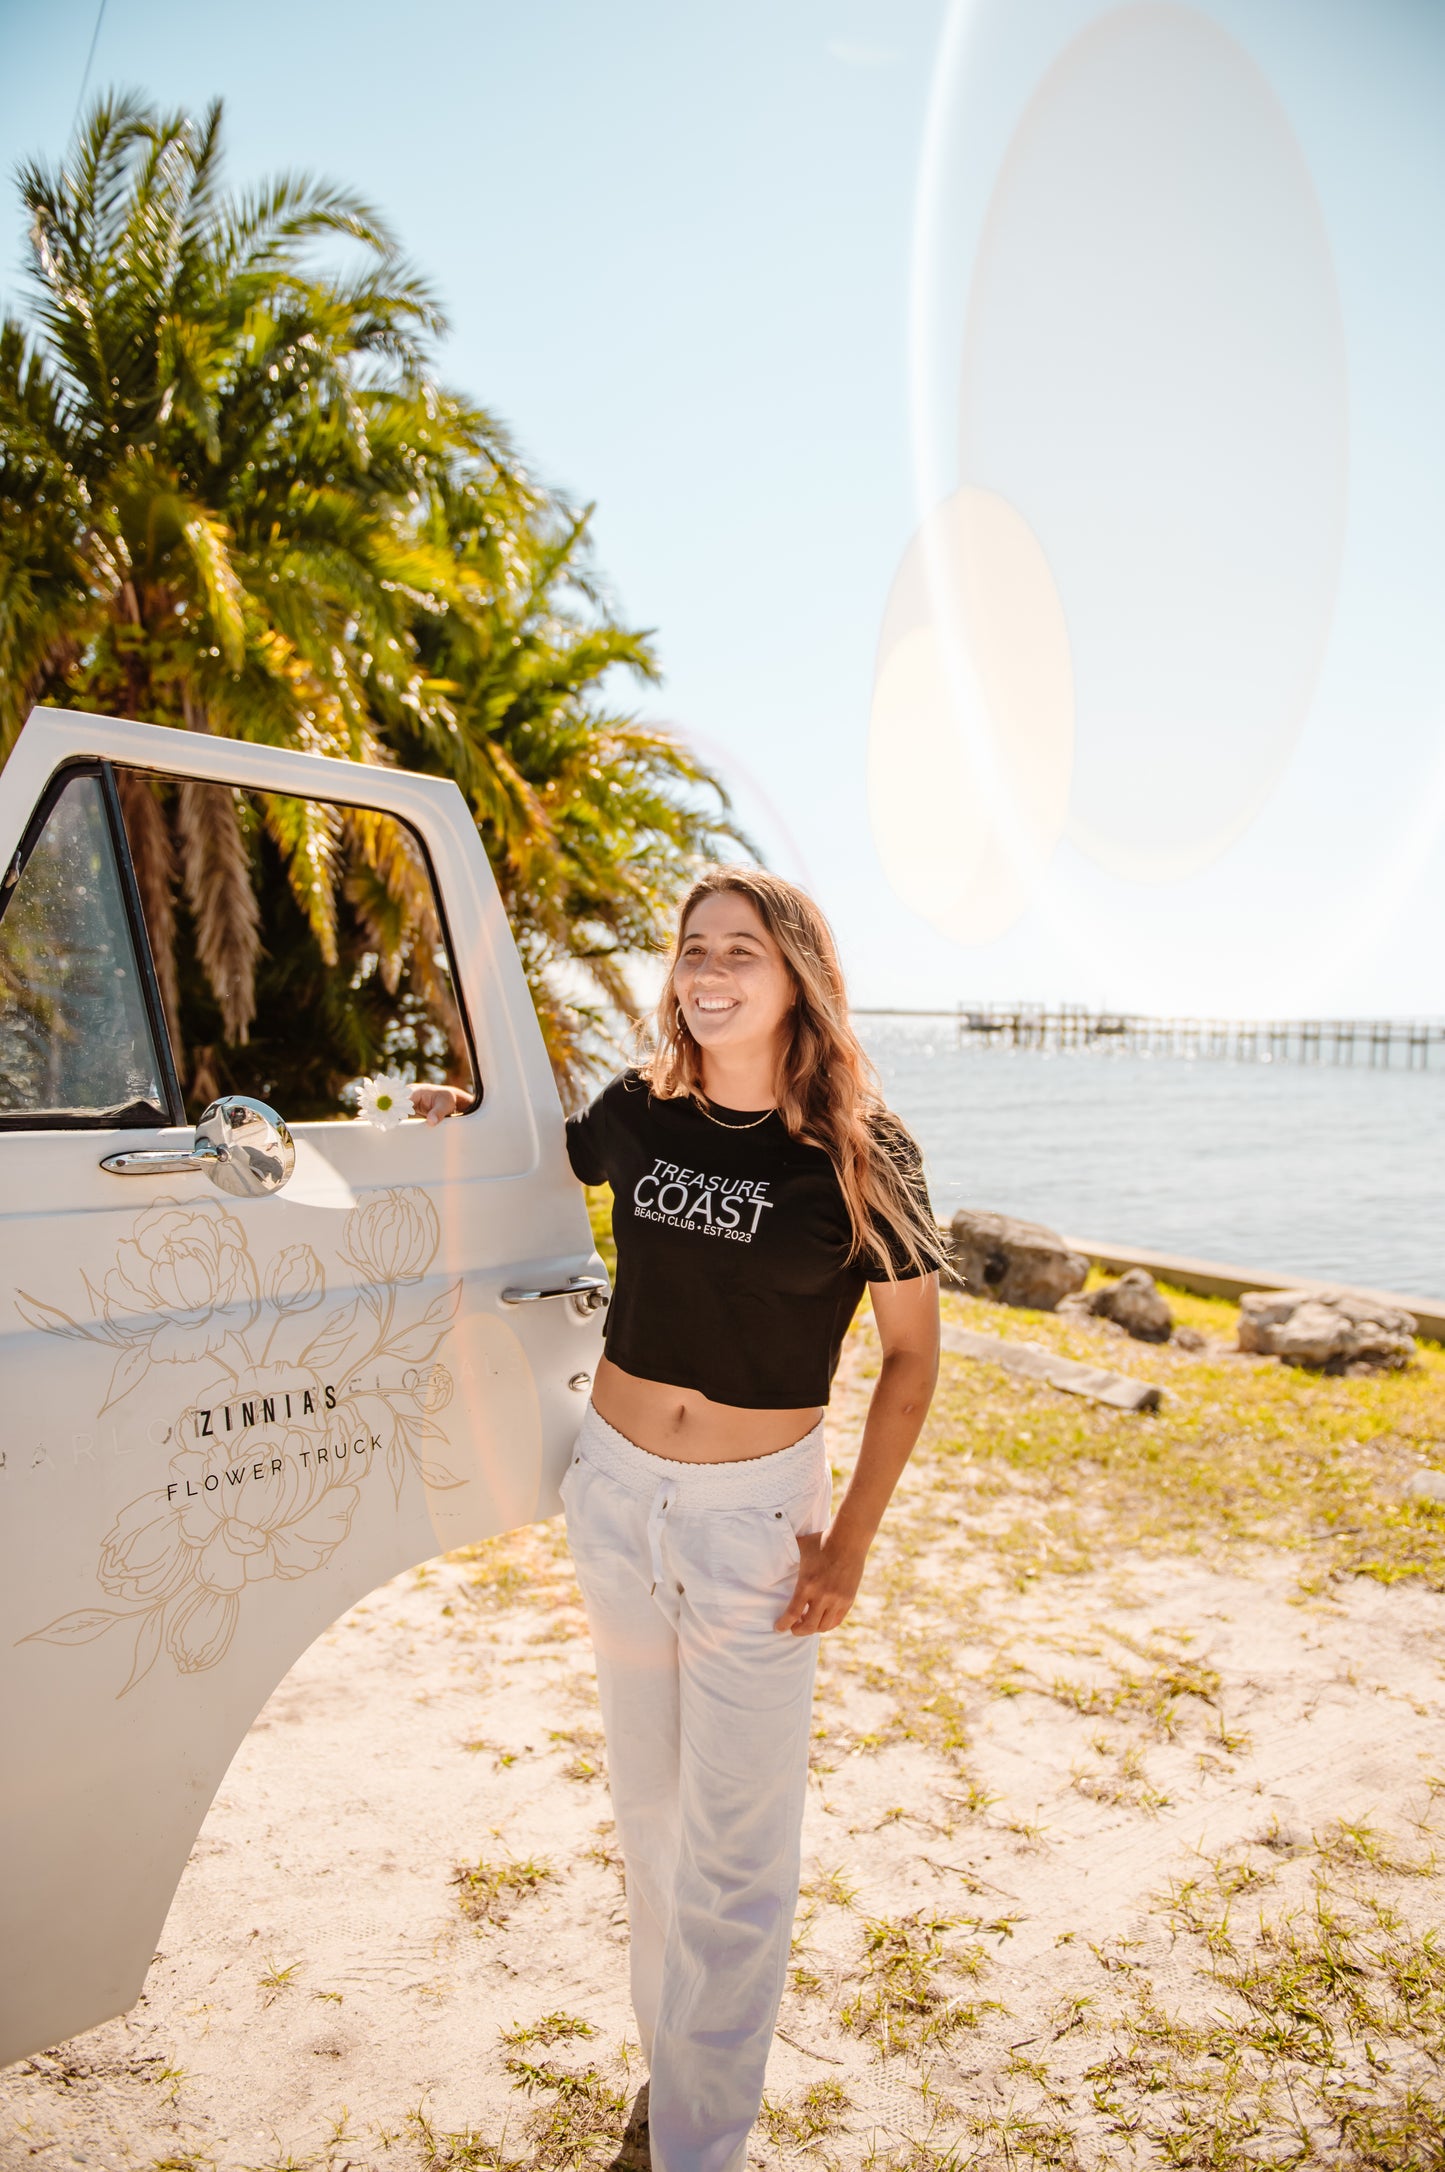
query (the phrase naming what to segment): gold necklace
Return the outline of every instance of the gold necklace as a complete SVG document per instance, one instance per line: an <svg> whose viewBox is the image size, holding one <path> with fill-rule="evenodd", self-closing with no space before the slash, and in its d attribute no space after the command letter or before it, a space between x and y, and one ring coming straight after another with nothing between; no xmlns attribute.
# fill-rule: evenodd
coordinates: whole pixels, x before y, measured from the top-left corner
<svg viewBox="0 0 1445 2172"><path fill-rule="evenodd" d="M728 1123L712 1114L703 1101L698 1103L702 1114L718 1127L731 1131L742 1131L757 1128L770 1117L776 1113L775 1109L765 1110L761 1116L746 1123L736 1124Z"/></svg>

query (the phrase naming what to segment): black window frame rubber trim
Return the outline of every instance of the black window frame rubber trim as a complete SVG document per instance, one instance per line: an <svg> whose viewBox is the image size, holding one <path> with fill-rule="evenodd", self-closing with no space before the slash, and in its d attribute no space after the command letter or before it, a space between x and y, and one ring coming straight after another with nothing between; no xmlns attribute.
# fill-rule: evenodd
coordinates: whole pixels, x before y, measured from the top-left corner
<svg viewBox="0 0 1445 2172"><path fill-rule="evenodd" d="M111 765L99 757L64 762L48 779L0 885L1 918L61 796L73 781L88 777L97 778L117 868L155 1061L168 1106L164 1109L142 1102L93 1113L36 1110L0 1111L0 1131L7 1134L70 1131L158 1130L185 1127L186 1119L136 879Z"/></svg>

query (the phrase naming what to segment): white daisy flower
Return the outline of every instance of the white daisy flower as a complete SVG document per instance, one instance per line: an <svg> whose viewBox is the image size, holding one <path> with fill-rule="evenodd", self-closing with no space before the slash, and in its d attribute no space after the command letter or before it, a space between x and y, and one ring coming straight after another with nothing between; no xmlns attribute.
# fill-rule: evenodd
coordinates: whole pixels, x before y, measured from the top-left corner
<svg viewBox="0 0 1445 2172"><path fill-rule="evenodd" d="M363 1078L359 1083L358 1118L378 1128L391 1130L411 1114L411 1083L395 1074L382 1074L375 1077Z"/></svg>

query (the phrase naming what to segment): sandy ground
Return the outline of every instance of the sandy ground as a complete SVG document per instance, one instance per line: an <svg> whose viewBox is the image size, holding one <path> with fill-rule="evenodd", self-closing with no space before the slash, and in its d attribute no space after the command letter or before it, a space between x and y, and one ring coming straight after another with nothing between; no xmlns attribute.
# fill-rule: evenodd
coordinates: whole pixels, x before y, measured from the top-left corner
<svg viewBox="0 0 1445 2172"><path fill-rule="evenodd" d="M1445 1767L1445 1597L1356 1578L1305 1598L1286 1559L1113 1558L1105 1569L1017 1585L981 1543L919 1667L916 1727L898 1680L907 1650L882 1630L920 1560L906 1545L883 1566L853 1624L824 1647L794 1975L769 2073L770 2121L754 2133L758 2165L816 2153L838 2165L1048 2161L1165 2162L1144 2110L1131 2132L1127 2078L1099 2081L1109 2016L1140 1995L1203 2016L1220 2008L1205 1949L1167 1896L1233 1860L1284 1906L1369 1849L1337 1837L1352 1821L1404 1835L1415 1854L1390 1889L1407 1913L1440 1916L1425 1825L1431 1777ZM608 2162L618 2106L642 2079L626 1996L624 1921L586 1633L557 1524L400 1577L336 1624L282 1682L237 1755L196 1846L135 2011L0 2076L0 2166L423 2168ZM856 1338L837 1412L834 1459L847 1466L863 1398ZM905 1485L936 1495L942 1480L923 1463ZM453 1874L483 1864L471 1888Z"/></svg>

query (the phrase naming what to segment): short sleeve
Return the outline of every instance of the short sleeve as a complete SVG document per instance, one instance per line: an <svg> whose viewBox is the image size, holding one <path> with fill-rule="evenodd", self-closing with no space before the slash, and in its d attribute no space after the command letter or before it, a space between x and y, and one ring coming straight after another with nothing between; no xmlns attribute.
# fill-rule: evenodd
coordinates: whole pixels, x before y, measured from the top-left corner
<svg viewBox="0 0 1445 2172"><path fill-rule="evenodd" d="M877 1136L902 1176L907 1189L915 1200L927 1228L935 1226L920 1150L903 1125L890 1114L877 1122ZM890 1225L875 1215L872 1227L882 1241L892 1265L892 1272L873 1256L864 1257L864 1275L869 1282L916 1279L939 1264L937 1259L928 1260L922 1267L909 1261L904 1244Z"/></svg>
<svg viewBox="0 0 1445 2172"><path fill-rule="evenodd" d="M569 1161L574 1174L584 1185L597 1185L607 1181L607 1135L610 1126L605 1088L586 1108L566 1121L566 1142Z"/></svg>

